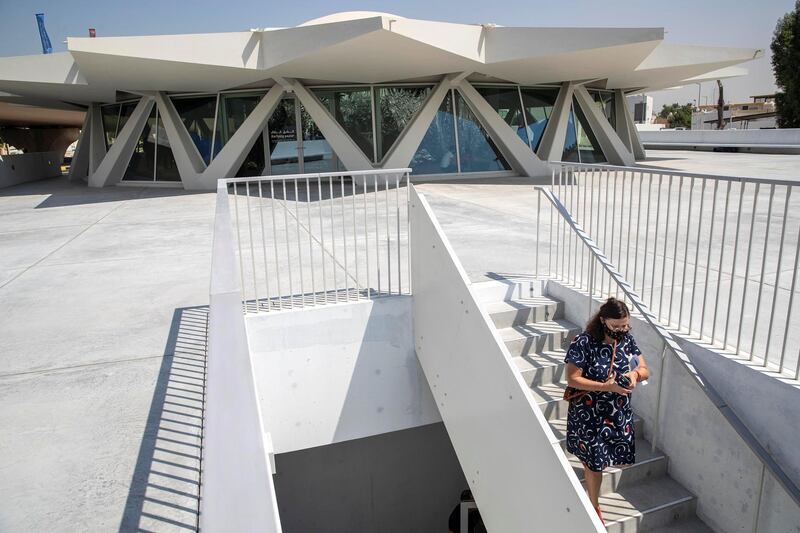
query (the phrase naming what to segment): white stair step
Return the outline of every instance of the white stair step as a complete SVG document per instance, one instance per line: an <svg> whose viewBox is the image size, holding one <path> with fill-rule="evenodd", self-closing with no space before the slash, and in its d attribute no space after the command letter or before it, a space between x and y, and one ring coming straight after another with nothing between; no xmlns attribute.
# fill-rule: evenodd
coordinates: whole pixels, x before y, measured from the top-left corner
<svg viewBox="0 0 800 533"><path fill-rule="evenodd" d="M566 386L566 382L558 382L554 383L546 383L530 387L536 402L549 422L558 419L566 418L568 413L568 408L569 402L563 400L563 396Z"/></svg>
<svg viewBox="0 0 800 533"><path fill-rule="evenodd" d="M491 280L472 284L471 289L478 302L482 304L486 304L530 295L531 280L521 279L517 280L509 279L502 280Z"/></svg>
<svg viewBox="0 0 800 533"><path fill-rule="evenodd" d="M709 527L698 518L692 518L694 519L684 520L674 523L648 530L648 533L714 533L714 530Z"/></svg>
<svg viewBox="0 0 800 533"><path fill-rule="evenodd" d="M552 320L563 316L563 302L544 296L533 296L489 303L485 304L485 309L492 319L495 325L499 329L515 326Z"/></svg>
<svg viewBox="0 0 800 533"><path fill-rule="evenodd" d="M651 451L651 444L643 438L636 437L636 461L633 465L617 466L611 466L603 470L600 494L609 494L631 485L656 479L666 475L668 463L667 457L660 450ZM579 479L583 481L584 477L584 471L581 461L571 454L567 453L568 460Z"/></svg>
<svg viewBox="0 0 800 533"><path fill-rule="evenodd" d="M696 519L696 498L687 490L669 477L665 476L650 481L638 483L621 488L616 492L600 495L600 505L605 521L606 528L609 533L625 533L651 531L657 527L674 526L676 531L683 531L677 526L682 522Z"/></svg>
<svg viewBox="0 0 800 533"><path fill-rule="evenodd" d="M562 349L555 350L544 350L539 353L531 355L516 356L512 359L517 369L520 373L523 379L529 387L549 383L562 381L566 379L565 371L566 365L564 362L566 351Z"/></svg>
<svg viewBox="0 0 800 533"><path fill-rule="evenodd" d="M565 350L574 336L580 333L580 328L571 322L563 319L550 320L538 322L534 324L525 324L499 329L498 333L512 356L513 357L532 355L548 351Z"/></svg>

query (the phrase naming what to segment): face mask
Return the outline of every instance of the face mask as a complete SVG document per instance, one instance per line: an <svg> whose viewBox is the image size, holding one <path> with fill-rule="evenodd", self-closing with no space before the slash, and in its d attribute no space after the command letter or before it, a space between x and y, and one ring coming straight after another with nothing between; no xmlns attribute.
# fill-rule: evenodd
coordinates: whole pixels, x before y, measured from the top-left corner
<svg viewBox="0 0 800 533"><path fill-rule="evenodd" d="M627 330L617 331L612 330L604 323L603 325L604 331L609 337L613 339L618 341L622 340L625 335L627 334Z"/></svg>

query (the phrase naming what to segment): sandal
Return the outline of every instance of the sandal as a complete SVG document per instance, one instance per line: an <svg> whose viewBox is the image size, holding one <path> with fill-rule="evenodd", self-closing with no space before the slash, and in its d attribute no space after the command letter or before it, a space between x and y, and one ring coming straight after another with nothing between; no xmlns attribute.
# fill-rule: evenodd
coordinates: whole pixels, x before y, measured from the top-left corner
<svg viewBox="0 0 800 533"><path fill-rule="evenodd" d="M598 506L599 507L595 507L595 509L603 525L605 525L605 523L601 510L602 509Z"/></svg>

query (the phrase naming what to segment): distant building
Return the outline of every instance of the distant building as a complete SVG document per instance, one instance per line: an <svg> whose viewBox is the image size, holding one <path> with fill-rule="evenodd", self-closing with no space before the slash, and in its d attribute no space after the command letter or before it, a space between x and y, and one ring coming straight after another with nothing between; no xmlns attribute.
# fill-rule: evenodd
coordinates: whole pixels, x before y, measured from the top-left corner
<svg viewBox="0 0 800 533"><path fill-rule="evenodd" d="M723 108L723 129L765 129L776 128L775 94L751 96L753 102L727 104ZM694 112L692 118L692 130L701 130L718 129L717 105L702 105Z"/></svg>
<svg viewBox="0 0 800 533"><path fill-rule="evenodd" d="M642 94L631 96L627 96L627 105L633 117L634 123L639 124L652 124L654 115L653 107L654 105L653 97Z"/></svg>

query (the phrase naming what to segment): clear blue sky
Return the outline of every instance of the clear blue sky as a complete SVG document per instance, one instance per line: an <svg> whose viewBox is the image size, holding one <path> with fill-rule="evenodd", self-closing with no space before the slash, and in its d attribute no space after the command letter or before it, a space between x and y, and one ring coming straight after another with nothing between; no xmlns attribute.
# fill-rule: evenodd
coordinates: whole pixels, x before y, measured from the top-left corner
<svg viewBox="0 0 800 533"><path fill-rule="evenodd" d="M64 51L66 36L85 36L89 27L95 27L99 36L108 36L236 31L257 27L294 26L306 20L339 11L368 10L391 12L404 17L467 23L493 23L510 26L654 26L666 28L668 42L705 45L762 48L766 58L747 64L750 76L725 82L726 99L742 100L753 94L774 91L774 84L769 59L769 45L776 20L794 7L794 0L760 0L756 2L736 2L729 0L546 0L461 1L449 0L326 1L310 0L283 2L244 0L212 1L208 0L125 0L0 0L0 57L41 53L41 49L34 14L44 11L46 25L55 51ZM698 89L696 85L683 89L654 93L657 110L662 104L675 101L688 102L697 98ZM701 94L712 102L715 83L704 83Z"/></svg>

